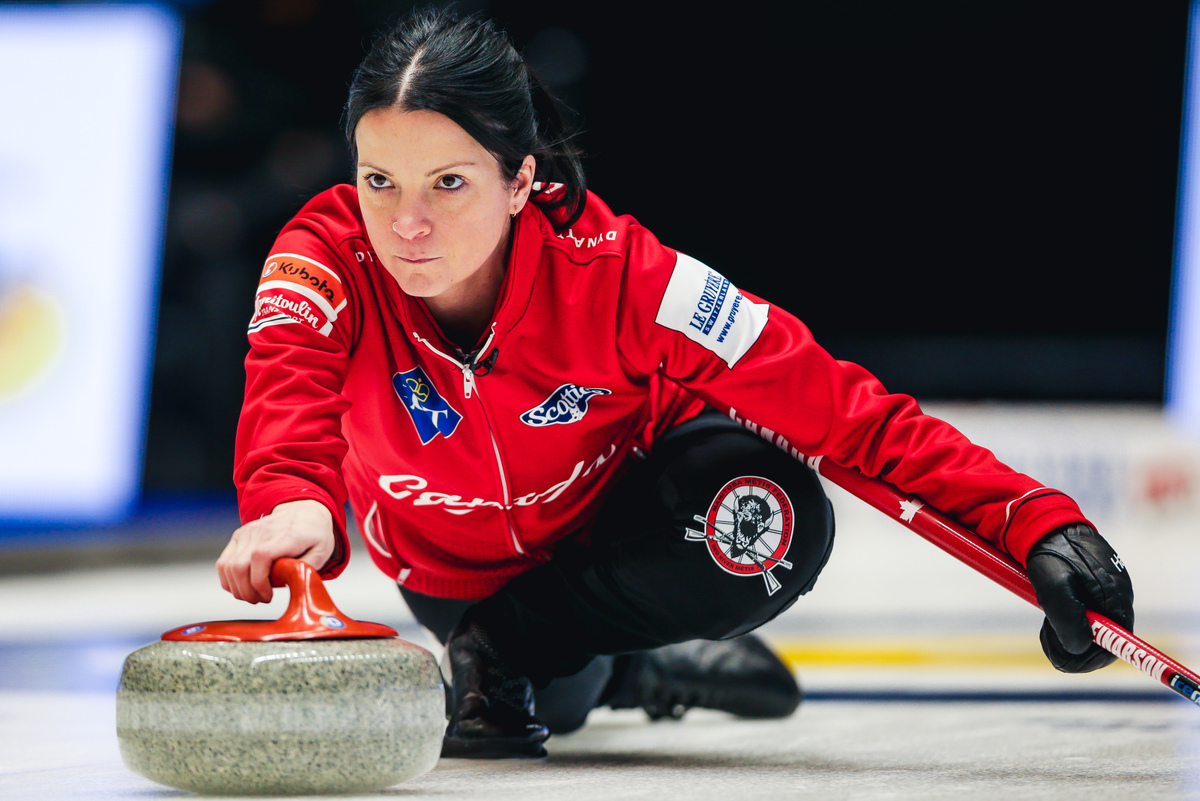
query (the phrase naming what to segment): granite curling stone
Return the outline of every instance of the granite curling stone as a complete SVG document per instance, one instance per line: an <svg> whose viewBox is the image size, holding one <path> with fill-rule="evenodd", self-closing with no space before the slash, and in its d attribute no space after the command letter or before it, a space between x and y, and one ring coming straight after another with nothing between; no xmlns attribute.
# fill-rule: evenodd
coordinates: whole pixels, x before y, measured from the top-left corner
<svg viewBox="0 0 1200 801"><path fill-rule="evenodd" d="M117 732L122 757L127 767L146 778L181 789L210 794L296 794L364 792L388 787L429 771L438 760L445 726L445 694L439 666L427 650L398 638L389 627L347 619L333 605L314 570L298 560L278 560L272 571L273 583L287 584L291 592L289 609L279 621L227 621L182 627L163 634L163 640L134 652L125 661L117 697Z"/></svg>

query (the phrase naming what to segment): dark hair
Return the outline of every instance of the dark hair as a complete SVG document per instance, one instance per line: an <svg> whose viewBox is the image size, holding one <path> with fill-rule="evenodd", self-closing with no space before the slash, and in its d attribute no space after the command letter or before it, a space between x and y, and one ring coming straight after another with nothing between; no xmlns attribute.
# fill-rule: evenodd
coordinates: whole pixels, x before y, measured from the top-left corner
<svg viewBox="0 0 1200 801"><path fill-rule="evenodd" d="M559 228L577 222L586 201L586 185L578 150L571 141L574 133L565 120L563 107L529 69L505 33L477 14L460 18L451 11L433 9L416 12L377 38L354 74L345 111L345 130L354 164L358 163L355 130L364 113L396 105L410 111L427 110L443 114L461 127L496 158L506 179L513 181L526 155L533 155L537 162L535 181L563 183L565 189L555 199L542 202L544 208L563 208L566 215Z"/></svg>

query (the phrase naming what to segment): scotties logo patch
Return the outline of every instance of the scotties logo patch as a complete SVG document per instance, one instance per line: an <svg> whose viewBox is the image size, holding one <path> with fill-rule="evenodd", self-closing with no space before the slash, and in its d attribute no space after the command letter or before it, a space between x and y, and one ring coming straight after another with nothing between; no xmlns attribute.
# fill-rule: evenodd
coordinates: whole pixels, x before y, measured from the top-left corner
<svg viewBox="0 0 1200 801"><path fill-rule="evenodd" d="M686 529L686 540L705 542L713 559L722 570L737 576L762 576L770 596L782 586L770 571L778 567L791 570L792 564L784 558L790 546L793 524L793 507L785 492L775 483L761 477L743 476L728 482L718 493L711 504L706 516L696 515L693 520L703 525L703 530Z"/></svg>
<svg viewBox="0 0 1200 801"><path fill-rule="evenodd" d="M439 434L447 438L453 434L462 419L462 415L452 407L437 391L422 369L418 366L410 370L393 376L392 382L396 392L412 419L422 443L427 444Z"/></svg>
<svg viewBox="0 0 1200 801"><path fill-rule="evenodd" d="M542 427L557 424L570 424L582 419L587 412L589 399L595 396L612 394L610 390L601 388L588 388L568 383L560 386L542 403L522 414L520 418L525 424L536 427Z"/></svg>

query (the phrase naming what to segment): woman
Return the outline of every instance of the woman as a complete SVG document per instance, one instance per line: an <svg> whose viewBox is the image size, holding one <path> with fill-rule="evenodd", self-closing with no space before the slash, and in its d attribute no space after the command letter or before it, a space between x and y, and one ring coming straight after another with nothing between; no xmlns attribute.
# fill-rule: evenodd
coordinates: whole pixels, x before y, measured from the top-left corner
<svg viewBox="0 0 1200 801"><path fill-rule="evenodd" d="M1026 564L1048 619L1040 634L1047 657L1062 671L1086 671L1113 661L1091 642L1085 606L1132 626L1132 587L1120 561L1069 498L1011 470L945 423L922 414L911 397L888 394L865 369L830 358L796 317L732 285L707 265L659 243L650 232L590 194L557 108L505 37L486 22L432 11L414 16L377 40L354 76L345 126L357 173L355 186L337 186L316 197L284 228L265 264L249 333L246 398L239 427L235 476L243 521L217 564L223 587L250 603L270 600L269 568L275 559L293 555L336 577L347 557L344 504L349 499L375 564L396 580L416 618L446 641L455 686L444 754L463 756L539 755L550 731L570 731L594 705L645 706L655 715L699 704L753 716L787 715L800 698L787 669L749 633L811 589L833 545L833 514L817 480L798 457L814 453L880 476L942 510Z"/></svg>

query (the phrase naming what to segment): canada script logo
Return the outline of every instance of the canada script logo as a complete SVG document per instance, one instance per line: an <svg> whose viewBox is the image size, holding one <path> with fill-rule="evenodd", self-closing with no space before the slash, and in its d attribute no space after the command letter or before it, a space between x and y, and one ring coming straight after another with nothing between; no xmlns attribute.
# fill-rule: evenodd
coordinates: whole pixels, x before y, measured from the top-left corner
<svg viewBox="0 0 1200 801"><path fill-rule="evenodd" d="M706 516L695 515L694 520L703 525L703 530L686 529L686 540L706 542L711 556L722 570L737 576L761 575L765 581L768 594L773 595L782 585L770 572L777 567L791 570L792 564L784 558L789 548L793 529L793 507L785 492L772 481L757 476L743 476L728 482L718 493L711 504Z"/></svg>
<svg viewBox="0 0 1200 801"><path fill-rule="evenodd" d="M412 419L423 444L428 444L439 434L447 438L453 434L462 419L462 415L452 407L438 392L419 365L411 370L393 375L392 382L396 392Z"/></svg>
<svg viewBox="0 0 1200 801"><path fill-rule="evenodd" d="M521 421L530 426L541 427L558 424L570 424L582 419L587 412L589 399L598 395L609 395L612 391L602 388L588 388L568 383L560 386L541 404L520 415Z"/></svg>

